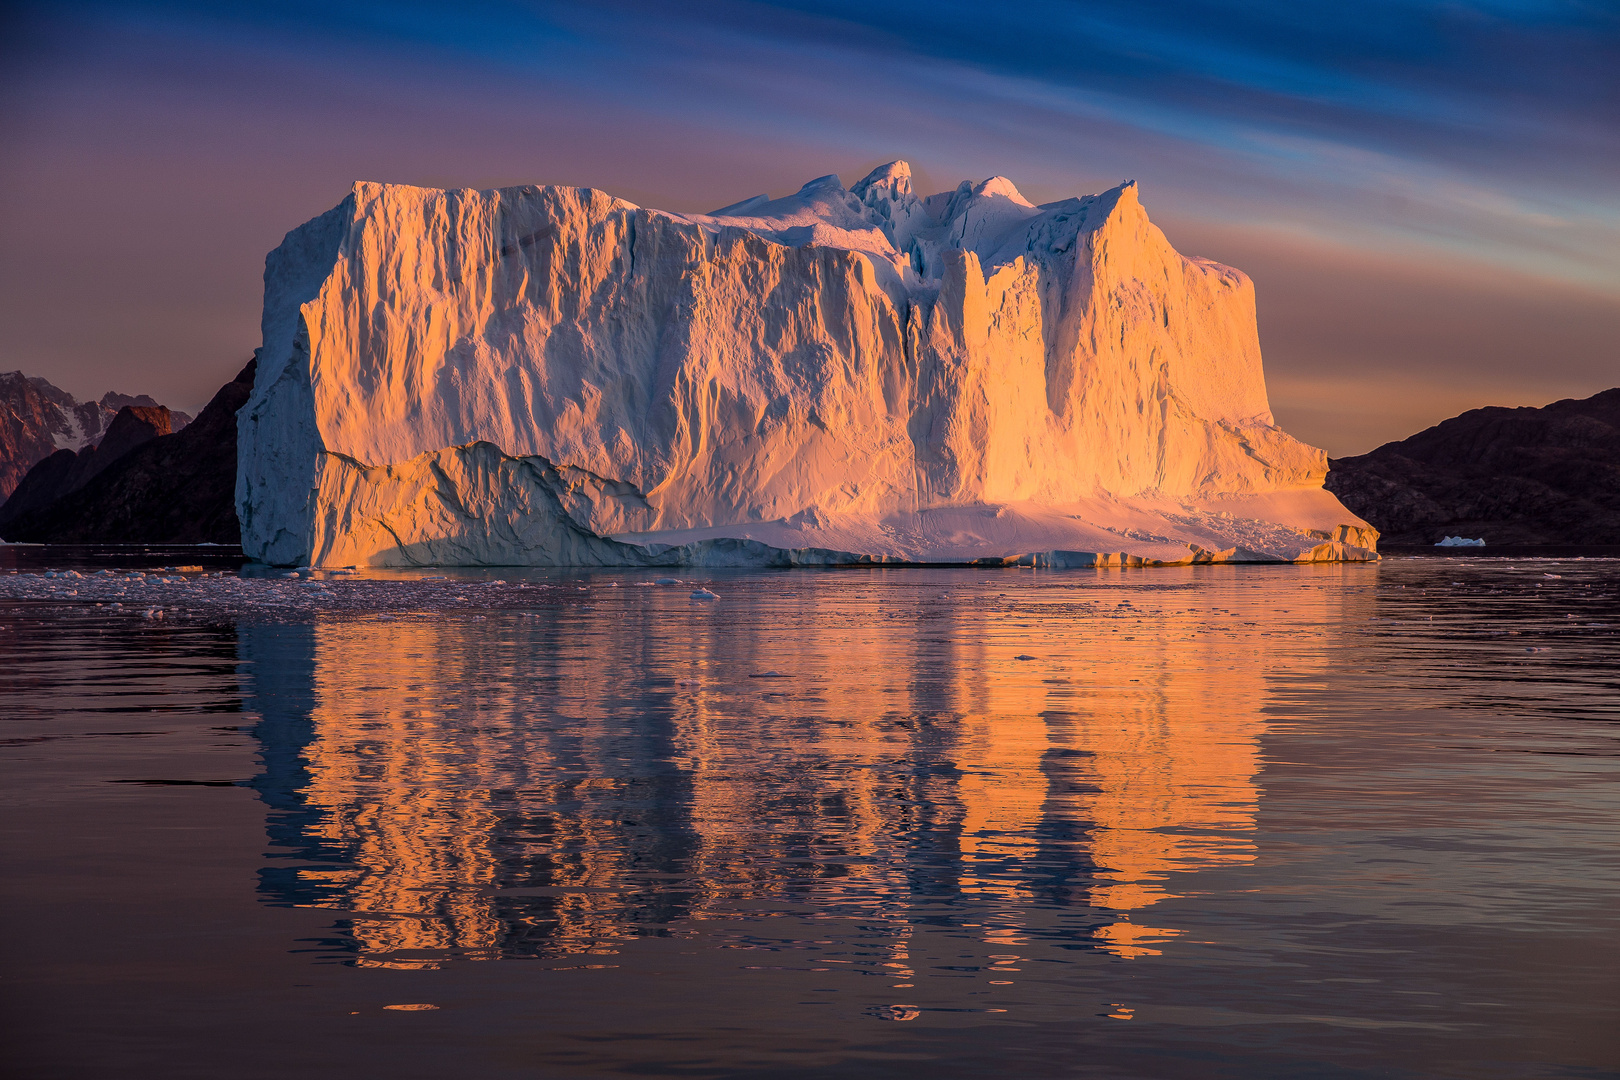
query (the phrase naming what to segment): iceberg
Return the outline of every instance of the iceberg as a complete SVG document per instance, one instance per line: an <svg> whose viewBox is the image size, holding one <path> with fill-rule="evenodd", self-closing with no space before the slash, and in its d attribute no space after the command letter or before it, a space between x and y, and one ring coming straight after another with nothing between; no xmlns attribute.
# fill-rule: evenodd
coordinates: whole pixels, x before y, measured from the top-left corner
<svg viewBox="0 0 1620 1080"><path fill-rule="evenodd" d="M1440 547L1485 547L1486 543L1483 538L1471 539L1458 536L1446 536L1433 546Z"/></svg>
<svg viewBox="0 0 1620 1080"><path fill-rule="evenodd" d="M1134 181L1097 194L1033 206L1002 176L920 198L905 162L891 162L847 189L828 175L781 199L757 196L704 215L650 210L592 189L532 186L483 191L358 183L338 206L295 230L266 258L263 334L253 395L239 414L237 509L247 556L274 565L722 566L932 562L1055 567L1375 559L1377 533L1325 490L1326 456L1277 428L1266 397L1251 280L1233 268L1177 253L1143 210Z"/></svg>

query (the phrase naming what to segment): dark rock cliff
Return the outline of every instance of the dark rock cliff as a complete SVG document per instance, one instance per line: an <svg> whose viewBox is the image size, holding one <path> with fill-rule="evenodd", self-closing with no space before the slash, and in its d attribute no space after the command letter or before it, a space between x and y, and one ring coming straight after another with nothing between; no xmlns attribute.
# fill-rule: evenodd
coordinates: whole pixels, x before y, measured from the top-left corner
<svg viewBox="0 0 1620 1080"><path fill-rule="evenodd" d="M38 376L29 377L20 372L0 373L0 501L10 496L30 468L62 449L76 451L102 440L116 414L123 408L163 408L148 395L131 396L108 391L99 401L77 402L71 395ZM171 430L180 431L192 419L183 412L169 411Z"/></svg>
<svg viewBox="0 0 1620 1080"><path fill-rule="evenodd" d="M11 502L0 508L0 536L11 542L75 543L238 543L240 532L234 508L236 468L236 414L251 393L256 364L252 361L235 379L220 389L199 416L180 431L139 440L134 426L149 410L123 409L116 420L128 413L134 418L124 433L115 432L111 426L96 455L115 440L138 439L132 448L123 440L124 453L110 456L73 491L10 515ZM57 455L40 464L40 469L58 462L40 481L42 490L51 478L77 480L77 463ZM24 480L32 487L32 474Z"/></svg>
<svg viewBox="0 0 1620 1080"><path fill-rule="evenodd" d="M1447 534L1485 539L1490 546L1518 544L1620 544L1620 391L1619 387L1582 400L1563 400L1541 408L1487 408L1471 410L1401 441L1387 444L1361 456L1331 460L1326 486L1352 511L1382 531L1382 544L1434 544Z"/></svg>
<svg viewBox="0 0 1620 1080"><path fill-rule="evenodd" d="M76 452L69 449L59 450L30 469L0 509L0 536L9 522L41 509L82 488L114 462L136 447L155 438L172 433L171 415L165 407L123 406L113 419L99 445Z"/></svg>

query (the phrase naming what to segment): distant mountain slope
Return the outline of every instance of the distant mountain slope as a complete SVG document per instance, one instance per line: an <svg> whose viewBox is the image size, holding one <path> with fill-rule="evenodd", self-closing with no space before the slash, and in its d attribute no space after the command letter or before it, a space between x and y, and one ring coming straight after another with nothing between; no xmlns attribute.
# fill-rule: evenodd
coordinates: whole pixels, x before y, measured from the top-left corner
<svg viewBox="0 0 1620 1080"><path fill-rule="evenodd" d="M60 449L78 450L98 442L122 407L158 408L163 406L147 395L133 396L109 392L98 401L81 403L45 379L17 371L0 374L0 500L8 497L31 467ZM188 414L169 410L172 429L178 432L192 420Z"/></svg>
<svg viewBox="0 0 1620 1080"><path fill-rule="evenodd" d="M1562 400L1539 409L1490 407L1472 410L1401 441L1389 443L1361 456L1331 460L1326 486L1352 511L1381 530L1383 544L1433 544L1447 534L1484 538L1489 545L1552 543L1620 544L1620 391L1618 387L1581 400Z"/></svg>
<svg viewBox="0 0 1620 1080"><path fill-rule="evenodd" d="M173 432L169 409L126 405L119 410L98 445L87 446L82 450L60 449L29 470L0 508L0 536L9 522L40 509L85 486L114 462L141 444Z"/></svg>
<svg viewBox="0 0 1620 1080"><path fill-rule="evenodd" d="M234 380L221 388L200 415L183 430L142 441L103 468L79 488L0 525L0 536L11 542L75 543L238 543L240 534L234 507L237 459L235 415L250 395L256 366L252 361ZM105 446L119 433L109 430ZM140 415L132 410L122 416Z"/></svg>

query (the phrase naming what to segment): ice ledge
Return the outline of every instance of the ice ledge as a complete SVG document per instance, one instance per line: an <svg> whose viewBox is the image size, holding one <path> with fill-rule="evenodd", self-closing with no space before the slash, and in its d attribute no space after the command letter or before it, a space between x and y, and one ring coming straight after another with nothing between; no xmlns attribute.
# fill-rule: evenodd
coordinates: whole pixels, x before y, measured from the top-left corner
<svg viewBox="0 0 1620 1080"><path fill-rule="evenodd" d="M884 565L1022 566L1058 569L1249 563L1359 562L1376 560L1376 534L1361 526L1309 527L1324 512L1314 491L1301 489L1289 509L1281 493L1266 496L1274 520L1237 517L1227 510L1156 499L1099 499L1052 508L1027 504L941 507L875 519L804 512L789 520L723 525L681 532L601 535L585 525L594 509L582 503L576 472L538 456L511 457L486 441L431 452L397 465L369 466L338 454L323 453L317 464L317 508L306 542L244 552L252 559L280 565L361 566L731 567L742 568Z"/></svg>

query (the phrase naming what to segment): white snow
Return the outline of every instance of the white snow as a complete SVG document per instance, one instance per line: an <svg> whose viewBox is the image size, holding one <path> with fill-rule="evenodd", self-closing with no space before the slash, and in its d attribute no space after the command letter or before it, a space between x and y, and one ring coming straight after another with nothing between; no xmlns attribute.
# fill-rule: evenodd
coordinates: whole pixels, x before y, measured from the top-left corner
<svg viewBox="0 0 1620 1080"><path fill-rule="evenodd" d="M848 189L830 175L778 200L759 196L702 216L648 210L589 189L541 187L447 191L361 182L340 206L292 232L267 261L263 343L253 398L239 415L238 511L249 556L278 565L726 565L1046 559L1044 566L1371 558L1376 535L1321 488L1326 456L1275 428L1265 393L1250 280L1234 269L1177 254L1141 208L1135 185L1034 207L1002 176L920 199L904 162L893 162Z"/></svg>

